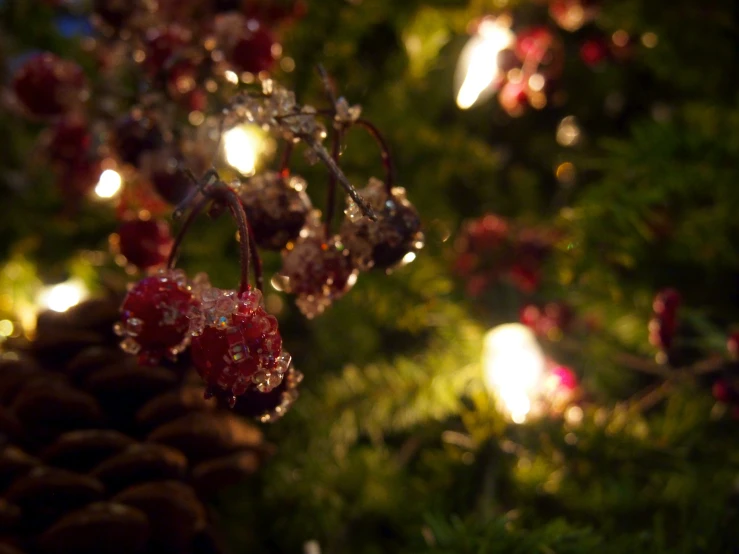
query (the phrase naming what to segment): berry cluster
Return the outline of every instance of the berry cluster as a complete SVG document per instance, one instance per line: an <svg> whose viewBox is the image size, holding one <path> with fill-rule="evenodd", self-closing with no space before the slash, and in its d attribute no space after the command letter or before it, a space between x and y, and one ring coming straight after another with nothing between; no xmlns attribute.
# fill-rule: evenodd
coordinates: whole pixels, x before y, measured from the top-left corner
<svg viewBox="0 0 739 554"><path fill-rule="evenodd" d="M317 316L354 285L360 271L375 269L388 271L415 258L415 252L424 246L420 217L402 188L392 186L392 163L386 143L377 130L367 121L360 119L361 109L340 98L331 109L324 112L297 104L294 93L266 79L261 95L244 95L234 99L225 119L230 125L245 121L256 124L287 142L288 155L296 143L305 143L309 156L325 162L331 173L325 222L321 212L315 209L306 193L307 183L301 177L291 174L288 167L289 155L284 157L281 170L265 172L233 184L248 215L254 240L260 247L282 252L282 267L275 282L284 290L297 296L297 306L309 319ZM380 145L388 174L384 182L373 178L366 188L356 192L340 170L338 156L342 134L355 125L367 129ZM334 195L337 182L347 190L345 217L336 235L331 231ZM331 154L320 144L328 133L318 117L323 113L333 116L334 137Z"/></svg>
<svg viewBox="0 0 739 554"><path fill-rule="evenodd" d="M661 351L666 353L671 348L678 324L677 314L681 303L681 298L680 294L676 289L668 288L658 293L654 300L653 304L654 316L649 324L649 337L650 343Z"/></svg>
<svg viewBox="0 0 739 554"><path fill-rule="evenodd" d="M455 245L456 257L454 264L454 271L466 281L466 288L469 295L478 297L501 280L508 282L523 292L530 293L537 289L541 278L542 265L550 253L556 236L549 230L530 228L513 229L506 219L493 214L489 214L478 219L469 221L464 224Z"/></svg>

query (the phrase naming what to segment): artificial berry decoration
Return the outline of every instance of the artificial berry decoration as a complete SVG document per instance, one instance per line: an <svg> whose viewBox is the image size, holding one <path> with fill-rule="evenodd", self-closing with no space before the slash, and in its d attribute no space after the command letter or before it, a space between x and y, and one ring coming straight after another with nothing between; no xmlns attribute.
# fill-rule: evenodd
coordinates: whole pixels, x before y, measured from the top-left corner
<svg viewBox="0 0 739 554"><path fill-rule="evenodd" d="M390 269L404 261L413 261L415 251L423 247L424 236L421 230L421 223L419 213L408 200L404 188L394 187L390 193L382 181L372 178L365 189L360 192L376 213L378 220L372 221L363 216L358 206L348 197L347 218L341 226L341 240L350 252L353 264L362 271L372 268Z"/></svg>
<svg viewBox="0 0 739 554"><path fill-rule="evenodd" d="M669 350L672 344L677 328L677 314L681 301L681 297L678 291L672 288L668 288L660 292L655 298L653 303L654 317L649 324L649 338L652 345L664 351Z"/></svg>
<svg viewBox="0 0 739 554"><path fill-rule="evenodd" d="M149 29L146 36L146 57L144 63L146 70L152 75L164 71L168 63L175 53L181 51L192 39L190 31L180 25L172 24L165 27Z"/></svg>
<svg viewBox="0 0 739 554"><path fill-rule="evenodd" d="M264 423L276 421L285 415L291 406L297 399L299 395L298 388L303 379L303 374L297 370L291 365L280 384L271 391L262 393L257 389L251 388L237 399L233 411L242 416L258 420ZM218 398L223 401L230 402L228 398Z"/></svg>
<svg viewBox="0 0 739 554"><path fill-rule="evenodd" d="M69 110L71 106L84 100L86 95L86 78L80 66L71 61L63 59L51 53L45 52L33 56L24 63L14 76L13 89L19 101L32 115L46 117L59 115Z"/></svg>
<svg viewBox="0 0 739 554"><path fill-rule="evenodd" d="M154 120L136 113L126 117L119 121L113 133L112 145L120 160L135 167L139 167L143 155L161 147L164 142L163 133Z"/></svg>
<svg viewBox="0 0 739 554"><path fill-rule="evenodd" d="M273 47L277 42L274 36L266 26L255 19L250 19L247 25L248 30L235 44L228 59L238 70L256 73L271 70L274 63Z"/></svg>
<svg viewBox="0 0 739 554"><path fill-rule="evenodd" d="M253 386L261 393L267 393L279 386L290 366L291 356L282 349L282 342L276 318L265 311L261 291L254 289L241 292L206 287L199 296L199 304L189 313L192 338L191 353L194 366L208 387L206 395L211 396L224 391L232 408L237 398Z"/></svg>
<svg viewBox="0 0 739 554"><path fill-rule="evenodd" d="M148 269L162 265L166 262L173 244L169 224L162 220L134 218L123 222L119 227L117 233L111 239L111 244L117 253L125 257L128 263L140 269Z"/></svg>
<svg viewBox="0 0 739 554"><path fill-rule="evenodd" d="M48 142L46 150L51 161L59 163L71 163L83 157L89 152L92 142L92 138L86 120L78 115L70 115L62 118L55 123L50 130Z"/></svg>
<svg viewBox="0 0 739 554"><path fill-rule="evenodd" d="M326 241L321 239L319 231L298 240L292 249L283 252L283 263L280 274L285 280L284 289L289 293L297 295L296 305L307 318L313 318L323 313L330 304L350 290L356 281L358 272L353 266L351 257L338 238L334 237Z"/></svg>
<svg viewBox="0 0 739 554"><path fill-rule="evenodd" d="M127 353L138 355L141 363L155 363L163 357L173 357L182 352L188 343L190 322L188 316L195 303L192 287L181 270L161 270L155 275L142 279L130 289L121 307L122 320L115 328L115 333L122 337L121 347Z"/></svg>
<svg viewBox="0 0 739 554"><path fill-rule="evenodd" d="M591 67L599 66L608 57L608 48L604 40L600 38L593 38L585 41L580 48L580 56L584 63Z"/></svg>
<svg viewBox="0 0 739 554"><path fill-rule="evenodd" d="M238 187L238 193L248 217L253 235L258 245L265 249L279 251L286 247L288 243L296 240L305 224L311 209L311 202L305 191L307 185L304 179L296 176L285 177L275 172L266 172L247 179Z"/></svg>
<svg viewBox="0 0 739 554"><path fill-rule="evenodd" d="M183 201L193 189L193 184L186 174L175 165L163 165L154 167L149 176L149 180L158 194L169 204L176 205Z"/></svg>

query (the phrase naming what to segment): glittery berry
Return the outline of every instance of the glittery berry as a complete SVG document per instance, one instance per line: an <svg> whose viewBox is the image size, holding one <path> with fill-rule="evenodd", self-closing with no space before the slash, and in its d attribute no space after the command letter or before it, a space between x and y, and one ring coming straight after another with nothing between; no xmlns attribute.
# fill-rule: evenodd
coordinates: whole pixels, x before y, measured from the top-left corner
<svg viewBox="0 0 739 554"><path fill-rule="evenodd" d="M289 368L291 359L290 355L282 350L282 342L276 318L264 311L262 295L258 290L249 290L243 293L207 287L199 293L199 304L192 309L189 314L192 338L191 355L194 366L207 386L206 396L226 396L231 407L235 404L237 398L254 386L259 393L267 393L279 386Z"/></svg>
<svg viewBox="0 0 739 554"><path fill-rule="evenodd" d="M297 370L291 365L284 377L281 384L269 392L261 393L256 388L251 388L238 398L234 407L234 412L244 417L256 419L262 422L273 422L284 416L299 396L298 388L303 379L303 374Z"/></svg>
<svg viewBox="0 0 739 554"><path fill-rule="evenodd" d="M284 177L274 172L267 172L255 176L244 181L237 190L248 217L255 240L260 247L270 250L282 250L288 243L296 240L305 224L311 209L311 202L305 191L307 184L301 177Z"/></svg>
<svg viewBox="0 0 739 554"><path fill-rule="evenodd" d="M144 154L161 147L164 141L163 135L159 127L152 119L137 114L133 114L120 120L113 131L112 146L120 160L133 166L138 167Z"/></svg>
<svg viewBox="0 0 739 554"><path fill-rule="evenodd" d="M123 222L119 227L115 236L111 238L111 243L115 251L126 258L127 262L140 269L147 269L162 265L167 261L173 242L169 225L166 221L136 218Z"/></svg>
<svg viewBox="0 0 739 554"><path fill-rule="evenodd" d="M330 304L348 291L356 283L357 274L348 251L343 246L337 237L324 241L319 233L299 238L292 249L283 251L283 264L279 275L284 281L284 288L287 292L297 295L296 305L306 317L311 318L321 314Z"/></svg>
<svg viewBox="0 0 739 554"><path fill-rule="evenodd" d="M355 266L363 270L372 268L389 269L404 261L408 262L415 258L415 252L422 247L424 238L421 229L421 222L417 211L406 198L404 189L397 187L393 189L392 194L388 194L384 183L376 179L370 179L368 186L359 192L372 207L379 218L376 222L364 217L356 204L348 198L347 217L341 227L341 239L350 252Z"/></svg>
<svg viewBox="0 0 739 554"><path fill-rule="evenodd" d="M681 301L681 296L677 290L670 288L662 291L656 296L653 303L654 317L649 323L650 343L654 346L663 350L668 350L672 344L677 328L677 314Z"/></svg>
<svg viewBox="0 0 739 554"><path fill-rule="evenodd" d="M80 66L71 61L63 59L51 53L45 52L33 56L26 61L15 74L13 82L13 89L20 103L33 115L45 117L59 115L69 110L71 106L85 99L87 94L85 76Z"/></svg>
<svg viewBox="0 0 739 554"><path fill-rule="evenodd" d="M127 353L138 355L141 363L153 363L166 356L177 356L188 344L189 319L187 314L195 304L192 289L184 273L180 270L162 270L155 275L142 279L130 289L121 307L122 320L115 328L115 333L122 337L121 348Z"/></svg>

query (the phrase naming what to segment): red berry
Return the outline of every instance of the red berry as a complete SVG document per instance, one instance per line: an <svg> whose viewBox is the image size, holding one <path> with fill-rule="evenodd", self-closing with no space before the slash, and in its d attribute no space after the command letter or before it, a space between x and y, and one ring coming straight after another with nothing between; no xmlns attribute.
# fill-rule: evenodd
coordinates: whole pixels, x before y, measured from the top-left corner
<svg viewBox="0 0 739 554"><path fill-rule="evenodd" d="M508 276L512 284L521 291L527 293L532 293L539 287L540 277L538 269L530 268L520 264L516 264L508 271Z"/></svg>
<svg viewBox="0 0 739 554"><path fill-rule="evenodd" d="M147 269L162 265L166 262L171 250L173 242L168 222L160 220L151 220L133 219L122 223L118 229L118 250L126 259L131 264L140 269Z"/></svg>
<svg viewBox="0 0 739 554"><path fill-rule="evenodd" d="M174 55L182 50L191 40L191 34L189 30L176 24L172 24L165 27L155 28L149 29L146 35L146 57L143 65L152 76L166 69L168 63Z"/></svg>
<svg viewBox="0 0 739 554"><path fill-rule="evenodd" d="M473 221L467 225L466 232L471 249L476 252L483 252L499 248L509 236L509 224L505 219L493 214L488 214L481 218Z"/></svg>
<svg viewBox="0 0 739 554"><path fill-rule="evenodd" d="M75 115L62 118L51 128L49 141L47 151L50 159L55 162L70 163L85 157L89 150L92 140L86 121L80 116Z"/></svg>
<svg viewBox="0 0 739 554"><path fill-rule="evenodd" d="M82 70L76 63L61 58L51 53L47 52L35 55L26 61L15 74L13 88L18 99L31 114L44 117L59 115L65 112L73 105L83 100L86 94L86 79Z"/></svg>
<svg viewBox="0 0 739 554"><path fill-rule="evenodd" d="M552 375L556 380L557 388L569 391L575 390L578 385L577 375L569 368L564 366L557 366L550 371Z"/></svg>
<svg viewBox="0 0 739 554"><path fill-rule="evenodd" d="M539 322L542 316L541 310L535 305L531 304L526 306L521 310L520 315L520 322L524 325L532 329L532 330L536 330Z"/></svg>
<svg viewBox="0 0 739 554"><path fill-rule="evenodd" d="M178 270L162 270L158 274L143 279L130 289L121 308L122 319L115 329L116 333L124 338L121 344L122 349L130 354L139 355L141 363L154 363L165 356L174 356L183 350L188 343L190 322L187 315L196 304L191 288L183 272Z"/></svg>
<svg viewBox="0 0 739 554"><path fill-rule="evenodd" d="M262 294L257 290L250 290L240 294L235 291L227 291L206 287L199 296L200 306L191 312L191 322L192 342L191 353L194 366L207 385L207 397L224 391L232 408L238 396L243 395L253 384L259 392L270 392L280 384L290 365L290 355L282 350L282 342L276 318L265 311L262 305Z"/></svg>
<svg viewBox="0 0 739 554"><path fill-rule="evenodd" d="M193 189L194 185L184 172L178 168L175 161L171 166L162 164L155 167L150 173L149 178L156 192L166 201L170 204L176 205L183 201Z"/></svg>
<svg viewBox="0 0 739 554"><path fill-rule="evenodd" d="M277 251L282 250L288 243L296 240L305 224L309 213L312 207L310 199L305 192L306 182L298 176L284 177L275 172L266 172L245 180L239 189L239 195L248 217L255 240L260 247Z"/></svg>
<svg viewBox="0 0 739 554"><path fill-rule="evenodd" d="M419 213L407 198L403 188L395 187L389 194L383 181L372 178L367 187L359 192L374 210L377 216L377 221L372 221L363 216L357 205L348 198L347 217L342 225L340 233L342 242L350 251L353 265L362 271L374 268L388 270L401 264L411 262L416 256L415 252L423 246L424 240Z"/></svg>
<svg viewBox="0 0 739 554"><path fill-rule="evenodd" d="M298 240L292 249L283 252L283 265L280 273L286 280L285 291L298 295L297 306L306 317L312 318L322 313L330 304L348 291L356 283L357 274L348 252L336 238L324 243L318 236L310 236Z"/></svg>
<svg viewBox="0 0 739 554"><path fill-rule="evenodd" d="M522 61L531 58L538 60L542 58L544 54L550 47L554 39L552 32L547 27L539 26L518 33L515 49L518 56Z"/></svg>
<svg viewBox="0 0 739 554"><path fill-rule="evenodd" d="M235 66L238 71L257 73L270 70L274 64L273 47L277 41L272 33L262 24L256 20L252 19L247 22L247 28L244 33L235 43L228 57L229 61Z"/></svg>
<svg viewBox="0 0 739 554"><path fill-rule="evenodd" d="M263 422L273 422L285 415L298 396L298 387L303 378L302 374L291 365L280 384L270 392L261 392L257 389L251 388L238 398L233 411L242 416L259 420ZM223 398L226 394L217 393L220 401L230 402L230 398Z"/></svg>

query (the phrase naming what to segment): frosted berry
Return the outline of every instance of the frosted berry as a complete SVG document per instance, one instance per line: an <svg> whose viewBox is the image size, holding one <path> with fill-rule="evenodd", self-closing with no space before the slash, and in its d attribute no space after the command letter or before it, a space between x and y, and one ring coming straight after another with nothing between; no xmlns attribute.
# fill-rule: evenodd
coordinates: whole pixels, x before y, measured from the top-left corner
<svg viewBox="0 0 739 554"><path fill-rule="evenodd" d="M668 350L672 344L677 328L677 314L681 301L680 293L675 289L670 288L662 291L656 296L653 303L654 317L649 323L650 343L654 346L663 350Z"/></svg>
<svg viewBox="0 0 739 554"><path fill-rule="evenodd" d="M232 407L238 398L253 386L261 393L267 393L279 386L290 365L290 355L282 350L282 342L276 318L264 310L262 296L258 290L250 290L240 294L234 291L206 287L199 293L199 304L190 311L190 331L192 335L191 355L194 366L207 386L206 396L225 395Z"/></svg>
<svg viewBox="0 0 739 554"><path fill-rule="evenodd" d="M261 393L256 388L251 388L238 398L234 407L234 412L244 417L256 419L262 422L272 422L278 420L286 414L290 407L297 399L299 395L298 388L304 376L291 365L284 377L281 384L269 392Z"/></svg>
<svg viewBox="0 0 739 554"><path fill-rule="evenodd" d="M167 26L158 28L153 28L148 30L145 38L146 44L146 57L143 65L152 76L166 69L167 64L171 62L171 58L191 41L191 33L186 29L176 24L172 24Z"/></svg>
<svg viewBox="0 0 739 554"><path fill-rule="evenodd" d="M134 114L121 119L113 130L112 147L122 162L138 167L144 154L152 151L162 146L164 142L163 134L156 122L149 118L138 114Z"/></svg>
<svg viewBox="0 0 739 554"><path fill-rule="evenodd" d="M51 53L45 52L33 56L24 63L15 74L13 82L13 89L20 103L33 115L45 117L59 115L68 111L70 107L86 98L86 78L80 66L71 61L63 59Z"/></svg>
<svg viewBox="0 0 739 554"><path fill-rule="evenodd" d="M311 209L311 202L305 191L307 184L302 178L296 176L284 177L274 172L266 172L245 180L238 189L238 193L247 214L251 228L257 243L260 247L270 250L282 250L288 243L296 240L305 224Z"/></svg>
<svg viewBox="0 0 739 554"><path fill-rule="evenodd" d="M284 288L287 292L297 295L296 305L306 317L311 318L321 314L332 302L345 294L356 282L357 274L348 251L343 246L336 236L325 242L318 234L300 238L291 249L283 252L283 263L280 276L284 282Z"/></svg>
<svg viewBox="0 0 739 554"><path fill-rule="evenodd" d="M85 156L89 151L92 143L92 137L89 131L87 123L81 116L75 115L71 115L62 118L53 125L50 130L48 144L46 150L51 161L62 163L70 163L78 160Z"/></svg>
<svg viewBox="0 0 739 554"><path fill-rule="evenodd" d="M167 261L173 242L169 225L166 221L136 218L125 221L119 226L116 236L112 241L115 250L126 258L127 262L140 269L147 269L163 265Z"/></svg>
<svg viewBox="0 0 739 554"><path fill-rule="evenodd" d="M188 344L190 322L187 315L195 303L192 288L183 272L179 270L162 270L155 275L142 279L130 289L121 307L122 320L115 328L115 333L122 337L121 347L127 353L138 355L141 363L155 363L163 357L173 357L180 353Z"/></svg>
<svg viewBox="0 0 739 554"><path fill-rule="evenodd" d="M354 265L363 271L372 268L389 269L404 261L408 262L415 258L414 252L423 247L424 236L421 230L421 222L418 212L406 198L404 189L397 187L393 189L392 194L388 194L384 183L376 179L370 179L368 186L359 192L372 207L379 218L376 222L364 217L356 204L348 198L347 217L341 227L341 240L350 252Z"/></svg>

